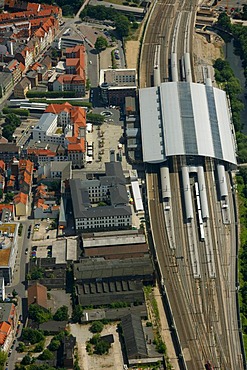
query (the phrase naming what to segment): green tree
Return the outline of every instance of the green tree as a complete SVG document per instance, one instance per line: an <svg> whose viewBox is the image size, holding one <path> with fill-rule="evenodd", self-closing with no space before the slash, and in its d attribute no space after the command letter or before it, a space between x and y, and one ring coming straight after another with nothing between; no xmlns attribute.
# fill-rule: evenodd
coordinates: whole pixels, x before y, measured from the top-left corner
<svg viewBox="0 0 247 370"><path fill-rule="evenodd" d="M108 43L105 37L101 36L98 36L94 46L98 53L102 52L101 51L106 49L108 45Z"/></svg>
<svg viewBox="0 0 247 370"><path fill-rule="evenodd" d="M22 333L22 339L28 341L32 344L34 344L40 342L45 339L44 335L42 331L30 328L23 328Z"/></svg>
<svg viewBox="0 0 247 370"><path fill-rule="evenodd" d="M18 294L16 290L14 289L13 288L12 295L14 298L18 296Z"/></svg>
<svg viewBox="0 0 247 370"><path fill-rule="evenodd" d="M46 349L38 356L38 359L46 361L44 360L50 360L54 358L54 355L50 350Z"/></svg>
<svg viewBox="0 0 247 370"><path fill-rule="evenodd" d="M43 323L49 321L52 317L51 313L47 310L36 304L31 304L29 307L29 309L28 314L31 319L39 323Z"/></svg>
<svg viewBox="0 0 247 370"><path fill-rule="evenodd" d="M83 309L81 305L76 305L73 310L72 315L72 321L76 323L76 322L81 323L81 321L83 314Z"/></svg>
<svg viewBox="0 0 247 370"><path fill-rule="evenodd" d="M19 118L16 114L12 113L11 113L6 115L5 120L6 125L14 126L15 128L19 126L20 126L21 122L20 116Z"/></svg>
<svg viewBox="0 0 247 370"><path fill-rule="evenodd" d="M49 345L49 349L50 351L54 351L58 350L59 346L60 348L61 342L59 340L53 339L52 339Z"/></svg>
<svg viewBox="0 0 247 370"><path fill-rule="evenodd" d="M0 353L0 370L2 367L2 370L7 359L7 357L8 357L6 352L1 350Z"/></svg>
<svg viewBox="0 0 247 370"><path fill-rule="evenodd" d="M33 360L31 356L27 354L27 355L24 356L21 362L21 364L25 366L31 364Z"/></svg>
<svg viewBox="0 0 247 370"><path fill-rule="evenodd" d="M17 349L17 352L21 352L20 353L25 351L26 349L26 347L24 343L23 342L19 342Z"/></svg>
<svg viewBox="0 0 247 370"><path fill-rule="evenodd" d="M93 333L98 333L102 332L103 328L104 328L104 324L102 322L98 321L94 321L91 326L89 330Z"/></svg>
<svg viewBox="0 0 247 370"><path fill-rule="evenodd" d="M11 203L13 201L14 195L13 193L7 192L5 196L5 198L4 202L7 203Z"/></svg>
<svg viewBox="0 0 247 370"><path fill-rule="evenodd" d="M219 15L218 20L218 22L217 22L219 26L220 26L224 29L230 31L231 29L231 22L230 17L226 14L228 13L223 12Z"/></svg>
<svg viewBox="0 0 247 370"><path fill-rule="evenodd" d="M27 280L38 280L43 278L44 274L44 273L43 269L38 267L34 267L28 275L27 273Z"/></svg>
<svg viewBox="0 0 247 370"><path fill-rule="evenodd" d="M68 307L64 305L59 308L58 309L55 314L54 313L53 319L57 321L67 321L69 318L68 311Z"/></svg>
<svg viewBox="0 0 247 370"><path fill-rule="evenodd" d="M127 37L129 35L130 27L130 23L127 17L123 15L119 15L116 21L116 31L119 35L121 37Z"/></svg>
<svg viewBox="0 0 247 370"><path fill-rule="evenodd" d="M44 341L40 341L42 342L37 343L34 349L34 352L40 352L44 350Z"/></svg>
<svg viewBox="0 0 247 370"><path fill-rule="evenodd" d="M94 348L95 353L99 355L108 354L109 350L111 346L111 344L103 340L99 340L96 344Z"/></svg>

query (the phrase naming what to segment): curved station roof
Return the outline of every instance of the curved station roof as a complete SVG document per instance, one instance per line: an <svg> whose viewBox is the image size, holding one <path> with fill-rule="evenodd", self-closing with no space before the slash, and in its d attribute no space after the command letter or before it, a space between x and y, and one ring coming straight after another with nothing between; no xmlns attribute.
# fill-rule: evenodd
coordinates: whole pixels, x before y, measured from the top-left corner
<svg viewBox="0 0 247 370"><path fill-rule="evenodd" d="M155 163L160 163L165 161L167 157L181 155L210 157L219 159L236 165L236 160L234 138L227 99L225 92L217 88L207 85L185 82L167 82L158 87L144 88L139 90L140 109L142 138L143 158L144 162Z"/></svg>

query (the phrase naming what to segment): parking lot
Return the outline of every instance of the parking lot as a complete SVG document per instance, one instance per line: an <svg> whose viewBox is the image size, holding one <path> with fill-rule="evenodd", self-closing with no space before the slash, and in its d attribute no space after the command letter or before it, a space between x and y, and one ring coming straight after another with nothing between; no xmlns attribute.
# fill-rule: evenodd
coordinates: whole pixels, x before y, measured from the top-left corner
<svg viewBox="0 0 247 370"><path fill-rule="evenodd" d="M34 241L41 241L53 239L56 239L57 231L57 229L51 230L49 229L51 225L52 221L47 219L48 220L42 221L38 221L34 223L37 225L39 224L38 228L34 226L32 232L33 230L32 239ZM48 243L49 245L49 240Z"/></svg>
<svg viewBox="0 0 247 370"><path fill-rule="evenodd" d="M103 111L110 111L112 114L106 117L107 122L106 122L99 126L97 125L93 125L93 131L88 133L87 134L87 143L93 143L93 149L91 158L87 159L91 161L88 162L85 170L78 170L73 171L73 178L80 178L84 176L83 173L88 172L104 172L105 168L105 162L109 162L110 158L110 150L115 150L115 159L122 159L122 165L124 172L132 169L131 165L128 164L126 160L124 146L119 143L123 135L122 121L120 121L120 111L117 109L108 109L98 108L93 111L99 114Z"/></svg>

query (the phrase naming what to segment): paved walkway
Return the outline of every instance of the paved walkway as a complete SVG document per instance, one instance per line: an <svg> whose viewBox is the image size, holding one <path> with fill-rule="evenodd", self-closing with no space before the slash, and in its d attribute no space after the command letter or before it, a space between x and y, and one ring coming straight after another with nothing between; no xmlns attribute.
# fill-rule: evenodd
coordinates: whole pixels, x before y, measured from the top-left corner
<svg viewBox="0 0 247 370"><path fill-rule="evenodd" d="M164 310L160 292L158 287L155 287L153 293L157 303L160 317L161 329L161 335L163 340L166 345L168 358L169 358L172 365L172 369L176 370L180 370L177 357L174 348L168 323L167 320Z"/></svg>

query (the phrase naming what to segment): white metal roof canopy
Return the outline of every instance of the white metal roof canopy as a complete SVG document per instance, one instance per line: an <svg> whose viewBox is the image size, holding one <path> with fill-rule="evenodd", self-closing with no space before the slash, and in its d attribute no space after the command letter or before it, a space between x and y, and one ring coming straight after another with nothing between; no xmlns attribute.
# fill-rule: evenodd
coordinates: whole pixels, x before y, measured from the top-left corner
<svg viewBox="0 0 247 370"><path fill-rule="evenodd" d="M143 155L144 161L151 163L158 163L164 161L166 157L180 155L195 155L216 158L231 163L236 164L236 160L234 142L231 128L229 111L225 92L219 89L200 84L183 82L169 82L161 84L160 88L156 87L141 89L139 93L142 135Z"/></svg>

